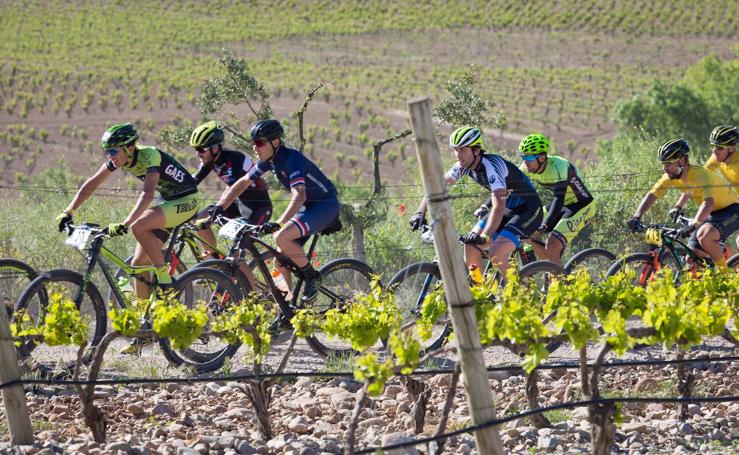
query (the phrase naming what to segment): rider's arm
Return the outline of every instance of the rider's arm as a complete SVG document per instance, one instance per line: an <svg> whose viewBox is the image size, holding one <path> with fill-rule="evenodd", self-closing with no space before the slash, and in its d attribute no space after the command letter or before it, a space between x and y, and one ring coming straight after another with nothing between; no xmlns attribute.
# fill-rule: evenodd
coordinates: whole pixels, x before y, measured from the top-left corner
<svg viewBox="0 0 739 455"><path fill-rule="evenodd" d="M103 182L114 172L109 168L108 163L104 163L95 174L83 183L64 212L71 214L86 201Z"/></svg>
<svg viewBox="0 0 739 455"><path fill-rule="evenodd" d="M195 173L196 174L192 174L193 179L195 180L195 185L199 185L211 171L211 168L201 165Z"/></svg>
<svg viewBox="0 0 739 455"><path fill-rule="evenodd" d="M424 196L416 212L419 213L425 213L427 208L427 205L428 201L426 196ZM456 180L448 175L445 178L445 183L449 186L453 185L456 181Z"/></svg>
<svg viewBox="0 0 739 455"><path fill-rule="evenodd" d="M249 175L245 175L238 180L230 187L225 190L216 204L217 205L225 209L227 209L239 195L249 187L253 182Z"/></svg>
<svg viewBox="0 0 739 455"><path fill-rule="evenodd" d="M133 209L123 222L126 226L130 226L131 223L140 218L142 214L151 204L155 197L156 188L160 178L160 173L155 171L156 172L148 172L144 178L142 191Z"/></svg>
<svg viewBox="0 0 739 455"><path fill-rule="evenodd" d="M680 196L675 204L675 207L682 208L680 209L684 208L687 203L690 199L690 195L687 193L682 192Z"/></svg>
<svg viewBox="0 0 739 455"><path fill-rule="evenodd" d="M284 225L289 220L297 213L306 201L306 192L305 185L297 185L291 188L291 199L287 207L281 216L276 220L280 225Z"/></svg>
<svg viewBox="0 0 739 455"><path fill-rule="evenodd" d="M643 199L637 209L634 213L634 217L641 218L643 214L647 212L652 205L657 201L657 197L652 193L650 191Z"/></svg>
<svg viewBox="0 0 739 455"><path fill-rule="evenodd" d="M553 228L552 224L561 211L564 206L565 195L567 188L567 181L560 181L553 185L551 189L554 195L547 212L547 217L543 220L542 224L547 226L547 228Z"/></svg>
<svg viewBox="0 0 739 455"><path fill-rule="evenodd" d="M714 200L711 196L703 200L697 212L693 221L693 224L699 224L705 221L709 217L712 210L714 206Z"/></svg>
<svg viewBox="0 0 739 455"><path fill-rule="evenodd" d="M481 234L490 238L491 233L496 232L502 220L505 210L505 206L507 193L507 189L495 189L491 195L491 201L492 205L488 217L486 224Z"/></svg>

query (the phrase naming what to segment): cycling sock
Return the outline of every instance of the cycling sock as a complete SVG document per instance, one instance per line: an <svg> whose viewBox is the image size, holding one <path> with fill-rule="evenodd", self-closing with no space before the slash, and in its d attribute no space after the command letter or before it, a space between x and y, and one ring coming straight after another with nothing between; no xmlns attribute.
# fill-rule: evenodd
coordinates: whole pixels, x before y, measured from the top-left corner
<svg viewBox="0 0 739 455"><path fill-rule="evenodd" d="M726 258L722 257L720 259L715 261L715 264L718 269L722 271L729 271L729 267L728 269Z"/></svg>
<svg viewBox="0 0 739 455"><path fill-rule="evenodd" d="M172 279L170 275L168 270L168 266L159 266L156 268L157 282L160 284L168 284L172 283Z"/></svg>

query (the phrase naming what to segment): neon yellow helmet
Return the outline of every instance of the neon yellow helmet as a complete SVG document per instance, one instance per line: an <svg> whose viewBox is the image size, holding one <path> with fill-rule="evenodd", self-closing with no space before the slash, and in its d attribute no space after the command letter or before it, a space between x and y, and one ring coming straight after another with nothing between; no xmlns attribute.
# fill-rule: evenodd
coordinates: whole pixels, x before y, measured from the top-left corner
<svg viewBox="0 0 739 455"><path fill-rule="evenodd" d="M519 148L519 153L523 155L536 155L544 153L549 153L551 149L551 144L550 139L543 135L538 133L533 133L523 138L520 143Z"/></svg>
<svg viewBox="0 0 739 455"><path fill-rule="evenodd" d="M461 147L484 146L484 139L480 130L473 127L465 126L457 129L449 136L449 143L451 147Z"/></svg>
<svg viewBox="0 0 739 455"><path fill-rule="evenodd" d="M217 121L209 121L195 128L190 137L190 145L197 149L208 147L222 143L224 139L224 133L222 129L218 127Z"/></svg>

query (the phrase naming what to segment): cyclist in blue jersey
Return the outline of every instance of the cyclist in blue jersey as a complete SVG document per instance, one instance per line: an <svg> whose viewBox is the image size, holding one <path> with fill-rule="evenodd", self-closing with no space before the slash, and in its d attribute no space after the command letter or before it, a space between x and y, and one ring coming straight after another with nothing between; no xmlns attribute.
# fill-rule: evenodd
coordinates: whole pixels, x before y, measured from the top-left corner
<svg viewBox="0 0 739 455"><path fill-rule="evenodd" d="M450 147L454 150L457 161L446 175L446 181L450 186L466 175L491 192L491 209L486 218L482 219L463 239L465 246L465 262L468 267L475 266L482 268L482 258L478 248L487 249L490 258L504 276L509 266L509 259L514 250L521 245L521 241L534 233L541 223L543 215L541 202L533 185L529 179L517 166L495 154L486 153L483 148L484 140L481 131L476 128L467 126L456 129L450 136ZM413 231L426 223L425 214L427 202L425 197L416 213L411 218L410 223Z"/></svg>
<svg viewBox="0 0 739 455"><path fill-rule="evenodd" d="M212 218L223 212L239 194L254 181L268 171L273 172L281 184L291 192L291 199L285 210L276 221L262 224L261 234L273 233L278 249L294 261L306 278L303 299L307 303L315 300L320 282L320 275L311 265L302 248L308 237L330 226L337 221L339 213L339 204L337 191L332 183L311 160L299 151L286 147L283 142L284 130L279 121L271 119L257 122L252 127L250 133L254 151L260 159L248 173L233 184L209 211ZM280 266L281 272L291 287L289 271Z"/></svg>

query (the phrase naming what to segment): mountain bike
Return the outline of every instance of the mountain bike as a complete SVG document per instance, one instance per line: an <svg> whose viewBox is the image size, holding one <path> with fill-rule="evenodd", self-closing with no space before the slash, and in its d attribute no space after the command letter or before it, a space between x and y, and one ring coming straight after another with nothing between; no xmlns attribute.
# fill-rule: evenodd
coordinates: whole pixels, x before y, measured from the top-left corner
<svg viewBox="0 0 739 455"><path fill-rule="evenodd" d="M293 260L259 238L258 230L260 226L247 223L243 218L230 219L222 216L215 221L222 225L218 235L232 241L231 249L224 260L212 259L198 264L196 268L207 267L213 268L229 273L245 293L253 291L240 268L240 263L249 261L251 269L255 271L256 292L276 303L280 314L271 327L276 334L281 330L291 330L290 321L297 311L305 307L300 299L305 277ZM318 295L310 307L320 316L330 309L345 307L360 292L370 292L371 282L375 273L371 267L361 261L350 258L340 258L329 262L317 271L322 275ZM323 357L345 355L352 352L350 345L330 338L320 331L306 338L307 343L317 353ZM281 290L270 272L268 262L273 260L289 270L296 279L290 290ZM315 250L319 237L338 231L340 224L335 224L312 236L308 240L307 256L310 257Z"/></svg>
<svg viewBox="0 0 739 455"><path fill-rule="evenodd" d="M394 292L397 303L403 316L404 325L420 318L423 303L425 299L436 287L441 281L441 275L436 259L431 262L420 262L409 265L397 272L388 283L387 288ZM564 268L549 261L540 261L528 262L519 268L518 274L522 281L528 281L538 289L545 293L552 276L565 274ZM431 337L422 346L422 354L440 348L446 341L451 331L451 324L448 313L446 312L433 324ZM429 245L434 244L430 226L424 224L421 228L422 243ZM519 247L512 255L513 259L522 262L528 258L523 248ZM492 273L492 263L488 260L485 267L485 274ZM496 270L494 280L502 281L500 275ZM480 249L485 258L487 253ZM557 347L553 345L551 351Z"/></svg>
<svg viewBox="0 0 739 455"><path fill-rule="evenodd" d="M161 289L156 280L156 268L152 266L130 266L106 247L103 242L109 237L107 230L90 223L75 225L70 224L66 226L68 235L65 244L86 254L86 267L83 273L65 269L56 269L40 274L20 295L14 310L14 318L17 322L27 315L33 324L44 324L47 302L46 295L54 291L73 301L88 324L88 342L83 361L89 362L91 354L91 347L96 346L107 331L106 305L97 286L91 281L96 267L102 272L113 293L113 301L120 309L129 305L129 297L125 296L111 272L106 260L110 261L124 271L128 277L140 280L151 289L150 302L155 302ZM190 269L174 280L171 288L173 296L189 307L204 303L209 313L216 314L232 303L242 299L241 292L226 275L216 270L208 269ZM77 356L77 348L66 346L40 348L36 342L26 340L18 349L21 360L45 374L57 370L67 371L73 367ZM214 365L213 359L224 360L226 355L232 355L237 347L212 339L200 339L181 352L171 346L168 339L159 339L159 345L166 358L175 364L179 365L174 359L182 357L193 359L207 358L209 368Z"/></svg>

